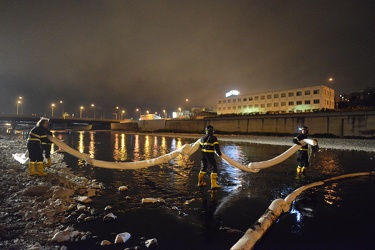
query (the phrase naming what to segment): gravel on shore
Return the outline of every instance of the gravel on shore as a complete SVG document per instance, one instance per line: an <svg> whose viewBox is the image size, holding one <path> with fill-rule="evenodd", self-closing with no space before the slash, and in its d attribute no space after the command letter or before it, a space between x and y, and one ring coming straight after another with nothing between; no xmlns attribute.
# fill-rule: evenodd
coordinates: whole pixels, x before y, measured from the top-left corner
<svg viewBox="0 0 375 250"><path fill-rule="evenodd" d="M0 134L0 179L1 183L0 192L0 249L61 249L61 244L55 244L52 240L53 235L62 230L67 230L62 225L77 206L76 196L85 194L96 189L96 193L100 193L100 183L95 183L95 180L91 181L81 177L79 178L73 175L66 166L64 162L55 163L57 166L48 170L49 174L47 178L29 176L27 166L22 165L13 159L12 155L18 153L26 152L26 142L21 135L7 134ZM320 148L344 150L352 150L370 152L375 152L375 140L365 139L345 139L319 138L318 143ZM267 136L233 135L217 135L219 141L225 141L245 143L266 144L289 146L293 146L291 137ZM75 197L61 197L57 199L53 197L33 197L30 193L34 187L45 188L44 192L48 190L56 190L56 187L60 187L60 191L70 189L75 193ZM202 135L200 134L183 134L165 133L157 135L172 137L193 138L199 139ZM55 214L56 207L65 209L58 214ZM86 236L84 232L79 232L84 236ZM29 191L29 195L25 194Z"/></svg>

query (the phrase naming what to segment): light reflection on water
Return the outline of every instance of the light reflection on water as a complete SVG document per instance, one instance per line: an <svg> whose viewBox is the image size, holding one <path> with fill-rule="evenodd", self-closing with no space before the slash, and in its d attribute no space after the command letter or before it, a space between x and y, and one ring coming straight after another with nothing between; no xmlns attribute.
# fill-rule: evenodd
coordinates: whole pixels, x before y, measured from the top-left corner
<svg viewBox="0 0 375 250"><path fill-rule="evenodd" d="M365 171L373 168L373 163L367 155L362 153L334 150L320 150L311 156L311 165L307 170L307 177L300 179L296 179L295 169L297 165L296 157L291 157L277 166L262 170L256 174L242 171L229 165L217 158L219 173L219 182L222 186L218 203L214 214L219 216L228 213L233 210L238 214L238 227L243 230L257 220L261 214L252 214L254 209L265 211L267 207L274 199L283 198L299 187L316 181L320 181L340 174ZM86 175L104 182L107 187L114 189L124 184L130 186L129 195L147 195L155 197L180 197L195 198L197 175L199 171L201 154L199 150L191 156L180 155L168 163L139 170L110 170L95 168L85 165L85 161L70 158L71 162L75 162ZM139 161L154 158L168 153L181 147L186 143L193 143L197 139L186 139L178 137L170 137L150 135L127 134L120 132L101 133L97 132L81 132L70 134L57 134L58 139L64 139L67 144L83 153L87 153L99 160L114 161ZM308 192L294 203L289 214L293 217L293 223L289 231L293 235L301 235L306 233L305 222L314 217L322 206L327 206L327 209L336 209L343 200L342 196L343 192L335 182L312 189L321 196L321 203L317 202L315 192ZM278 146L243 143L221 142L219 137L220 146L222 151L234 160L244 165L252 161L261 161L270 159L275 157L289 148L289 146ZM248 203L258 202L260 199L266 206L261 208L251 207L243 207ZM115 194L111 199L118 199ZM67 164L73 168L75 164ZM118 203L124 202L119 199ZM247 218L251 215L256 217ZM356 162L351 161L355 158ZM209 183L209 179L205 180Z"/></svg>

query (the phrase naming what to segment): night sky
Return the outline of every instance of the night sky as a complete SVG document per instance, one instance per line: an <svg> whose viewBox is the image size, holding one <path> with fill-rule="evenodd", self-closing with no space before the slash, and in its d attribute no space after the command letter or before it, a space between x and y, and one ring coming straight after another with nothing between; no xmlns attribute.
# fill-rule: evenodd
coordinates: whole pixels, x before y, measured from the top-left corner
<svg viewBox="0 0 375 250"><path fill-rule="evenodd" d="M97 117L103 114L109 119L116 106L126 111L126 118L137 117L136 107L143 112L160 113L165 109L169 114L179 108L186 109L193 107L216 107L217 99L224 97L226 91L237 89L243 94L319 85L323 84L334 88L337 94L356 92L375 85L375 1L353 0L230 0L226 1L216 0L187 1L171 0L134 0L72 1L0 0L0 114L16 113L17 97L22 96L22 110L24 114L46 114L51 117L51 104L55 103L55 115L61 114L60 99L64 104L64 111L79 116L79 107L84 105L84 116L92 116L91 104L95 105ZM327 81L332 76L333 82Z"/></svg>

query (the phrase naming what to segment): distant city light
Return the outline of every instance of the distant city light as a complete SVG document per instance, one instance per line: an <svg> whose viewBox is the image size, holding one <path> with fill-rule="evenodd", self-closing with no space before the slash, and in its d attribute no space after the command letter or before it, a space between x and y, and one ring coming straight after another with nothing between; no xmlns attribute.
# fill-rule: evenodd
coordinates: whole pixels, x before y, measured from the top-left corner
<svg viewBox="0 0 375 250"><path fill-rule="evenodd" d="M238 95L241 93L237 90L232 90L228 92L225 94L225 97L228 97L234 95Z"/></svg>

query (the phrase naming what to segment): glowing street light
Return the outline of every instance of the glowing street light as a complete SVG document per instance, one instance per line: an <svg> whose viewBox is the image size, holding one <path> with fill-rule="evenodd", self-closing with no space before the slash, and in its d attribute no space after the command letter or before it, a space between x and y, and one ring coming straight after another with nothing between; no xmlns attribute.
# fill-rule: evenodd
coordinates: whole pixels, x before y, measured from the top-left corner
<svg viewBox="0 0 375 250"><path fill-rule="evenodd" d="M116 120L118 118L120 121L120 111L118 105L116 108L118 113L116 113Z"/></svg>
<svg viewBox="0 0 375 250"><path fill-rule="evenodd" d="M123 121L124 118L125 110L122 110L121 118Z"/></svg>
<svg viewBox="0 0 375 250"><path fill-rule="evenodd" d="M95 105L93 104L91 104L91 108L92 106L94 110L94 113L93 118L95 119L96 114Z"/></svg>
<svg viewBox="0 0 375 250"><path fill-rule="evenodd" d="M60 100L60 103L62 108L61 109L63 119L64 117L64 104L62 100Z"/></svg>
<svg viewBox="0 0 375 250"><path fill-rule="evenodd" d="M166 110L163 110L163 115L165 119L166 117Z"/></svg>
<svg viewBox="0 0 375 250"><path fill-rule="evenodd" d="M19 106L20 106L22 102L19 100L18 99L16 106L17 104L17 116L19 113Z"/></svg>
<svg viewBox="0 0 375 250"><path fill-rule="evenodd" d="M51 105L52 112L51 113L51 117L53 117L54 113L54 109L55 105L53 102Z"/></svg>
<svg viewBox="0 0 375 250"><path fill-rule="evenodd" d="M141 119L141 110L137 108L136 111L139 112L139 119Z"/></svg>
<svg viewBox="0 0 375 250"><path fill-rule="evenodd" d="M82 118L82 112L84 108L82 105L80 108L80 118Z"/></svg>

